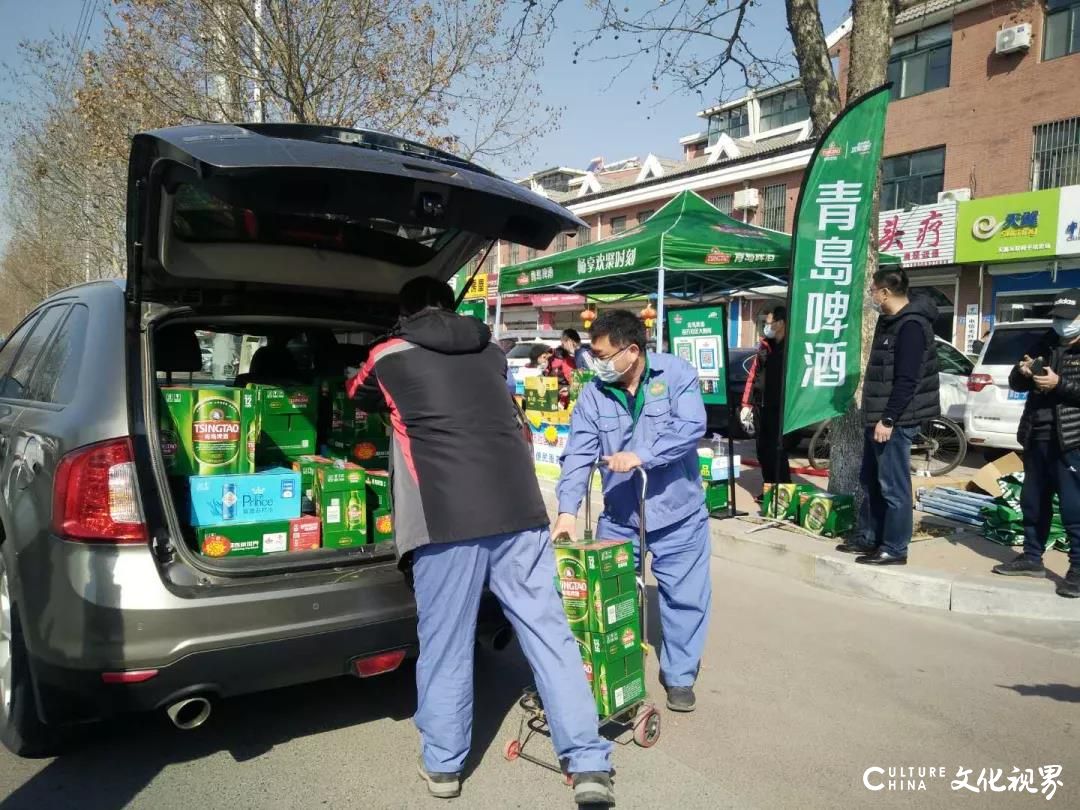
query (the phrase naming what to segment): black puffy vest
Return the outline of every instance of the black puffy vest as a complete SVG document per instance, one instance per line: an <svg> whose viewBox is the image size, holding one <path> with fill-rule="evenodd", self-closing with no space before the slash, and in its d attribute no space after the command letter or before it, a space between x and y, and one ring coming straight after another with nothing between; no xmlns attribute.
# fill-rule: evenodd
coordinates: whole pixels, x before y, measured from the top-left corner
<svg viewBox="0 0 1080 810"><path fill-rule="evenodd" d="M1061 378L1058 388L1048 394L1040 394L1029 379L1021 376L1015 370L1010 376L1010 385L1018 390L1029 391L1017 433L1018 442L1026 448L1032 427L1032 415L1040 407L1049 406L1054 408L1055 420L1055 434L1062 452L1080 448L1080 408L1064 402L1075 402L1080 391L1080 350L1075 349L1067 350L1059 345L1060 341L1053 331L1049 331L1040 343L1026 352L1030 357L1043 357ZM1012 386L1014 379L1018 385Z"/></svg>
<svg viewBox="0 0 1080 810"><path fill-rule="evenodd" d="M892 391L894 375L894 348L901 326L910 321L917 321L923 328L925 344L919 379L912 400L896 421L898 425L908 426L917 425L929 418L940 415L940 404L938 366L933 324L937 314L935 305L926 296L913 296L902 311L894 315L882 315L877 322L863 384L863 411L866 425L874 425L882 418Z"/></svg>

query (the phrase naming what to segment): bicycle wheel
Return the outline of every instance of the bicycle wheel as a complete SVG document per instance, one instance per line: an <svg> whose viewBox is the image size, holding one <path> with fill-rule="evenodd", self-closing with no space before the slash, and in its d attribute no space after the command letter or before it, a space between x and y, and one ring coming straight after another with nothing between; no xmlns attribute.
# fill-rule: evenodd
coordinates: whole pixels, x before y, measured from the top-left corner
<svg viewBox="0 0 1080 810"><path fill-rule="evenodd" d="M830 421L825 421L814 433L810 441L808 452L808 460L811 467L820 470L829 470L829 465L831 444L830 437Z"/></svg>
<svg viewBox="0 0 1080 810"><path fill-rule="evenodd" d="M933 476L941 476L950 472L962 463L966 455L967 447L966 437L959 425L945 417L933 417L922 424L912 444L911 457L911 469L914 475Z"/></svg>

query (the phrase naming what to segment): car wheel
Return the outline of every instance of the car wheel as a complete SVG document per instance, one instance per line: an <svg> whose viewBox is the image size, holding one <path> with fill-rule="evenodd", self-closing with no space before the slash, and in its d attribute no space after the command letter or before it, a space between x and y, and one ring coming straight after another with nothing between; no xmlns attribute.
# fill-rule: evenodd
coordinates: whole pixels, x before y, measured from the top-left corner
<svg viewBox="0 0 1080 810"><path fill-rule="evenodd" d="M3 555L0 553L0 742L14 754L25 757L48 756L56 752L62 742L60 730L44 725L38 715L26 648L22 636L17 606L12 597L12 590Z"/></svg>

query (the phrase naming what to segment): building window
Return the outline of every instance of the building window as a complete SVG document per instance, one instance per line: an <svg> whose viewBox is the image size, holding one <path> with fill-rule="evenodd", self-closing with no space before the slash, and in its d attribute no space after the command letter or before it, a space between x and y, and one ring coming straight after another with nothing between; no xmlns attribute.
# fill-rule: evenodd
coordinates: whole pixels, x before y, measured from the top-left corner
<svg viewBox="0 0 1080 810"><path fill-rule="evenodd" d="M556 244L556 252L561 252L567 250L567 245L568 235L565 233L561 233L557 235Z"/></svg>
<svg viewBox="0 0 1080 810"><path fill-rule="evenodd" d="M805 94L800 87L760 99L760 123L759 130L763 132L803 122L809 117L809 107Z"/></svg>
<svg viewBox="0 0 1080 810"><path fill-rule="evenodd" d="M909 206L935 203L939 192L943 190L944 164L945 150L943 147L887 158L882 161L882 188L880 210L902 209Z"/></svg>
<svg viewBox="0 0 1080 810"><path fill-rule="evenodd" d="M749 135L749 119L747 106L744 104L710 116L708 126L708 143L710 147L718 141L721 134L725 133L732 138L741 138Z"/></svg>
<svg viewBox="0 0 1080 810"><path fill-rule="evenodd" d="M618 234L624 232L626 229L626 216L619 216L617 217L612 217L610 221L611 231L612 234Z"/></svg>
<svg viewBox="0 0 1080 810"><path fill-rule="evenodd" d="M1044 39L1044 61L1080 52L1080 0L1048 0Z"/></svg>
<svg viewBox="0 0 1080 810"><path fill-rule="evenodd" d="M639 224L644 224L647 220L651 218L656 210L648 209L638 213L637 218Z"/></svg>
<svg viewBox="0 0 1080 810"><path fill-rule="evenodd" d="M1080 184L1080 118L1073 118L1062 121L1039 125L1034 128L1032 171L1032 186L1035 190Z"/></svg>
<svg viewBox="0 0 1080 810"><path fill-rule="evenodd" d="M952 32L950 22L894 40L889 61L887 79L893 83L891 93L893 99L905 98L947 87L950 79L951 47Z"/></svg>
<svg viewBox="0 0 1080 810"><path fill-rule="evenodd" d="M578 232L578 245L588 245L591 241L591 227L587 226L579 227Z"/></svg>
<svg viewBox="0 0 1080 810"><path fill-rule="evenodd" d="M787 192L786 184L769 185L764 188L764 199L763 222L764 227L774 230L783 231L786 223Z"/></svg>
<svg viewBox="0 0 1080 810"><path fill-rule="evenodd" d="M509 246L509 257L508 264L511 265L517 264L519 260L519 254L518 245L512 242Z"/></svg>
<svg viewBox="0 0 1080 810"><path fill-rule="evenodd" d="M722 213L730 216L733 211L734 193L727 193L709 198L709 202Z"/></svg>

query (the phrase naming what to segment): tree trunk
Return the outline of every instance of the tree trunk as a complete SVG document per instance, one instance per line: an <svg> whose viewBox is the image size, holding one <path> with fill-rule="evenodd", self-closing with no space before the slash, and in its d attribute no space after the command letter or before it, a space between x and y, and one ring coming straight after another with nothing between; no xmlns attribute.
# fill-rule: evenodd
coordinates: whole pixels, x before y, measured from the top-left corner
<svg viewBox="0 0 1080 810"><path fill-rule="evenodd" d="M885 83L895 15L894 0L854 0L847 96L849 102ZM865 432L861 407L862 385L862 380L846 412L833 421L831 428L830 470L829 491L836 493L854 493L858 502L862 496L859 477ZM880 196L880 182L875 184L871 214L871 235L867 257L865 283L868 287L877 266L876 229ZM861 368L865 368L878 315L870 307L865 307L862 325Z"/></svg>
<svg viewBox="0 0 1080 810"><path fill-rule="evenodd" d="M815 133L822 133L841 110L837 79L833 73L817 0L786 0L788 26L794 45L804 92L808 101Z"/></svg>

